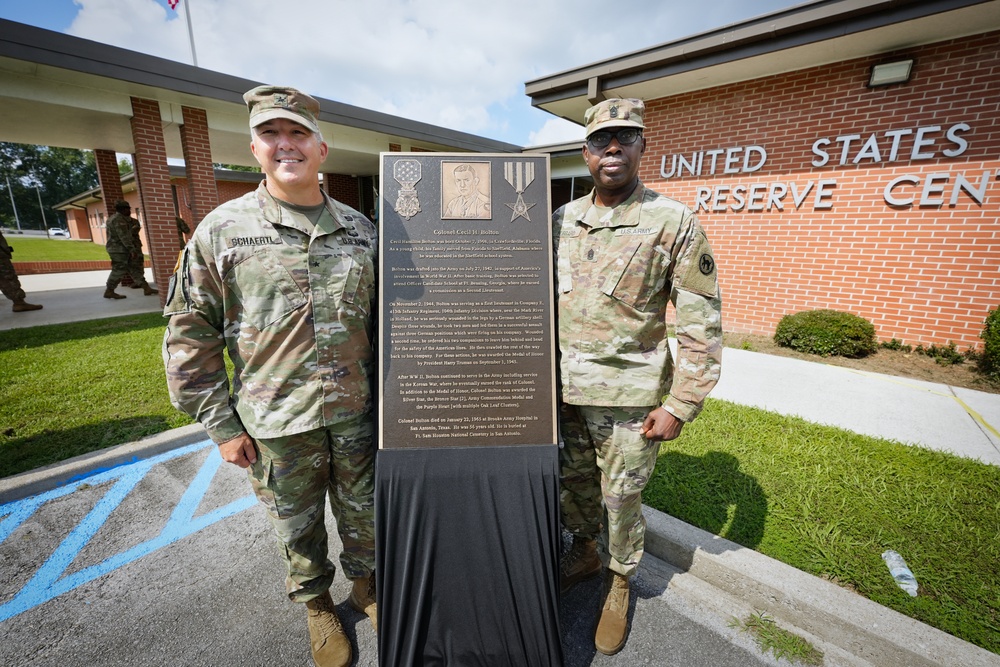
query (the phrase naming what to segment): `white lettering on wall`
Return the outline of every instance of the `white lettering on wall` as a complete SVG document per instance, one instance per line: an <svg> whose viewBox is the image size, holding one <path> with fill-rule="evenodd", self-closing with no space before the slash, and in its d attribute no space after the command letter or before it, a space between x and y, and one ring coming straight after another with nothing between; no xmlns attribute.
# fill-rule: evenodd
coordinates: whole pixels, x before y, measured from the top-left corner
<svg viewBox="0 0 1000 667"><path fill-rule="evenodd" d="M729 186L699 186L696 191L694 209L696 213L703 211L716 213L747 211L755 211L774 210L783 211L789 192L795 209L802 207L810 192L814 191L812 207L817 210L826 210L832 208L833 189L837 186L836 180L828 179L817 182L810 181L801 187L795 183L788 184L779 182Z"/></svg>
<svg viewBox="0 0 1000 667"><path fill-rule="evenodd" d="M737 147L726 149L717 149L694 152L690 157L678 154L662 156L660 174L663 179L680 178L686 175L697 176L717 174L721 165L723 174L750 173L760 170L767 161L767 151L761 146L754 145L745 147ZM668 172L668 158L670 167Z"/></svg>
<svg viewBox="0 0 1000 667"><path fill-rule="evenodd" d="M816 156L811 163L813 167L822 167L828 164L831 158L831 144L839 145L839 150L833 149L834 154L839 154L838 165L844 165L850 163L856 165L866 161L875 164L885 161L892 162L903 159L908 159L912 161L934 159L939 153L947 157L956 157L964 153L969 144L960 134L971 129L969 124L963 122L951 126L945 130L938 125L920 127L913 129L895 129L886 131L880 134L872 133L862 142L862 134L846 134L837 137L833 140L825 137L816 139L812 145L812 153ZM913 143L910 151L901 155L901 145L904 138L913 135ZM936 145L941 140L952 143L952 147L940 148Z"/></svg>
<svg viewBox="0 0 1000 667"><path fill-rule="evenodd" d="M879 164L886 162L931 160L941 157L954 158L963 155L970 145L963 135L971 130L969 123L961 122L949 126L929 125L912 128L897 128L867 135L851 133L817 138L811 146L813 167L823 167L835 160L837 165ZM784 211L787 203L800 210L810 199L814 210L832 209L837 180L827 179L803 184L778 182L697 187L694 207L696 212ZM895 177L884 186L883 199L889 205L899 207L956 205L963 194L976 204L983 205L994 171L983 171L976 185L974 177L966 178L964 173L939 172L923 175L905 174ZM662 157L660 174L663 179L705 175L751 173L761 170L767 160L767 151L761 146L753 145L744 147L720 148ZM1000 169L994 175L1000 181Z"/></svg>
<svg viewBox="0 0 1000 667"><path fill-rule="evenodd" d="M951 189L947 204L953 207L957 205L959 196L964 191L971 200L980 205L984 203L993 171L987 170L981 173L978 188L960 172L953 178L950 172L933 173L926 176L922 184L920 176L909 174L901 175L888 182L883 191L883 197L886 203L892 206L909 207L915 204L921 206L944 206L944 193L950 183ZM914 191L919 191L919 197L914 196ZM1000 180L1000 171L996 176Z"/></svg>

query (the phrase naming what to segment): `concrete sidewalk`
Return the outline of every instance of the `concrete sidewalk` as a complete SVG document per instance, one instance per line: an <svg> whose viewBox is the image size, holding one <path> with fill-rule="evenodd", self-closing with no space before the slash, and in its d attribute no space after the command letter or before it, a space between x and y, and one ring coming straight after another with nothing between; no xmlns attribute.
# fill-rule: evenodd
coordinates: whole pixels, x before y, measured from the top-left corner
<svg viewBox="0 0 1000 667"><path fill-rule="evenodd" d="M109 271L88 271L72 273L41 274L18 277L29 303L43 305L41 310L16 313L12 312L6 299L0 300L0 330L6 330L52 324L83 321L118 316L162 311L158 295L143 296L142 290L120 287L115 291L128 297L120 300L102 298ZM151 269L146 269L145 276L153 287Z"/></svg>
<svg viewBox="0 0 1000 667"><path fill-rule="evenodd" d="M906 378L860 371L832 365L734 349L725 348L722 378L710 397L792 416L798 416L812 422L840 427L857 433L947 452L1000 466L1000 395Z"/></svg>

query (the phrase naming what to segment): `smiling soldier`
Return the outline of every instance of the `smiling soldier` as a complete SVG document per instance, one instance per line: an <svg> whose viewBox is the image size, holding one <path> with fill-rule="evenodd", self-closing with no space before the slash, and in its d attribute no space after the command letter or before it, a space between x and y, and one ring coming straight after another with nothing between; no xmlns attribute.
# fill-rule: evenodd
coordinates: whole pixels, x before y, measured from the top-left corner
<svg viewBox="0 0 1000 667"><path fill-rule="evenodd" d="M372 338L377 232L362 214L324 195L317 176L328 151L317 124L319 103L293 87L260 86L243 95L250 113L251 150L267 177L256 191L220 206L202 221L184 250L170 288L164 314L170 318L163 346L169 391L174 405L201 421L225 461L247 469L255 494L265 507L287 566L286 586L290 600L305 603L313 660L320 667L349 665L353 650L335 611L329 590L336 569L329 559L324 516L327 495L344 545L339 559L345 574L354 584L347 603L368 616L377 630L374 575L374 447L370 383L374 365ZM225 365L224 350L234 365L231 391Z"/></svg>
<svg viewBox="0 0 1000 667"><path fill-rule="evenodd" d="M645 147L643 102L636 99L609 99L589 109L585 115L587 138L581 152L596 185L591 193L557 210L552 221L558 271L558 317L561 393L561 509L563 525L574 537L572 546L561 564L562 592L607 568L594 646L605 655L618 652L626 643L630 577L636 572L644 547L645 522L641 510L641 493L654 469L660 442L677 438L684 423L693 420L721 374L721 300L714 257L703 229L690 209L643 186L637 175ZM668 302L675 305L678 352L675 365L667 343L666 309Z"/></svg>

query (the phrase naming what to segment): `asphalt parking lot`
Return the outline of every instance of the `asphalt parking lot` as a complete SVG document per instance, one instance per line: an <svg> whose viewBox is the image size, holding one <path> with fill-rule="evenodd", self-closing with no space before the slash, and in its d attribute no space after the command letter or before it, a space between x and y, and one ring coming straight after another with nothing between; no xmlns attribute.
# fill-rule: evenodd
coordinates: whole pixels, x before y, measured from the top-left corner
<svg viewBox="0 0 1000 667"><path fill-rule="evenodd" d="M283 596L283 568L262 510L257 505L242 471L221 461L214 446L204 440L108 469L0 507L0 664L13 666L158 665L311 665L304 611ZM564 600L561 617L566 665L683 665L691 667L746 667L778 664L769 656L762 655L748 637L727 626L729 619L704 607L698 593L668 585L679 571L648 555L635 586L632 633L624 651L610 658L594 652L591 632L598 596L597 580L580 585ZM366 618L345 605L349 584L339 573L332 592L348 633L356 648L356 665L376 665L376 636Z"/></svg>

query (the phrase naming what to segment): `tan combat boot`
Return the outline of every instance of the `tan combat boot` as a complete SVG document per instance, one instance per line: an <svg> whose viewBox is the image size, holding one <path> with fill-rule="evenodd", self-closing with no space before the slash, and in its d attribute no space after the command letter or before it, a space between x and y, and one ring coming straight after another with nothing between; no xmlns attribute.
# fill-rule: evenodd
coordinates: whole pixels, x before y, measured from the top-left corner
<svg viewBox="0 0 1000 667"><path fill-rule="evenodd" d="M351 607L355 610L368 616L374 630L378 631L375 577L374 573L365 578L353 580L353 586L348 601Z"/></svg>
<svg viewBox="0 0 1000 667"><path fill-rule="evenodd" d="M104 291L103 297L109 299L123 299L127 298L127 296L116 293L113 288L106 288L105 293Z"/></svg>
<svg viewBox="0 0 1000 667"><path fill-rule="evenodd" d="M158 290L153 288L147 284L142 287L144 296L159 294Z"/></svg>
<svg viewBox="0 0 1000 667"><path fill-rule="evenodd" d="M573 540L573 545L560 562L560 582L561 592L564 596L576 584L596 576L600 573L602 565L597 553L595 539L585 539L577 537Z"/></svg>
<svg viewBox="0 0 1000 667"><path fill-rule="evenodd" d="M598 651L606 655L614 655L622 649L625 643L627 635L627 619L630 587L628 578L609 570L606 574L602 599L603 605L595 635L595 646Z"/></svg>
<svg viewBox="0 0 1000 667"><path fill-rule="evenodd" d="M312 657L316 667L347 667L353 659L351 644L336 614L329 591L306 603Z"/></svg>
<svg viewBox="0 0 1000 667"><path fill-rule="evenodd" d="M44 307L41 305L27 303L22 297L22 299L18 299L13 302L12 311L15 312L22 312L38 310Z"/></svg>

